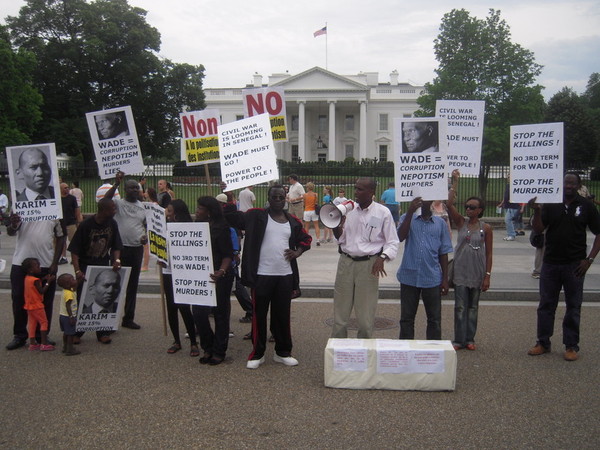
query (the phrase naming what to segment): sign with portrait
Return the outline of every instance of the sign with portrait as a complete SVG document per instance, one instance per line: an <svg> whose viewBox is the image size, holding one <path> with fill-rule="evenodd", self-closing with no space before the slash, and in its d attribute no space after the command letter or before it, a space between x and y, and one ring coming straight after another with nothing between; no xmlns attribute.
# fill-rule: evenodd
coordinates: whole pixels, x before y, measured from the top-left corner
<svg viewBox="0 0 600 450"><path fill-rule="evenodd" d="M510 126L510 202L517 203L526 203L531 199L537 196L536 203L561 203L563 199L563 159L564 155L563 122L559 123L550 123Z"/></svg>
<svg viewBox="0 0 600 450"><path fill-rule="evenodd" d="M156 204L148 202L142 202L145 208L148 236L149 249L151 254L156 256L159 262L167 263L167 235L166 224L165 209Z"/></svg>
<svg viewBox="0 0 600 450"><path fill-rule="evenodd" d="M448 159L448 172L458 169L462 175L478 176L480 168L485 108L485 101L477 100L436 100L436 117L441 117L447 119Z"/></svg>
<svg viewBox="0 0 600 450"><path fill-rule="evenodd" d="M266 182L279 178L275 149L270 130L269 114L262 114L219 126L219 143L222 180L226 183L228 191Z"/></svg>
<svg viewBox="0 0 600 450"><path fill-rule="evenodd" d="M416 197L421 197L425 200L444 200L448 198L447 173L448 173L447 160L448 143L447 138L446 119L440 118L396 118L394 122L394 149L396 200L400 202L411 201Z"/></svg>
<svg viewBox="0 0 600 450"><path fill-rule="evenodd" d="M219 161L218 128L220 121L219 111L215 109L208 109L201 111L186 112L180 114L180 120L182 133L181 144L181 160L186 161L187 166L201 165Z"/></svg>
<svg viewBox="0 0 600 450"><path fill-rule="evenodd" d="M214 272L213 265L209 223L205 222L188 223L168 223L167 228L169 255L169 259L172 276L173 291L175 303L216 306L216 299L215 284L211 282L210 274Z"/></svg>
<svg viewBox="0 0 600 450"><path fill-rule="evenodd" d="M60 198L59 180L56 156L55 143L42 144L7 147L7 158L12 198L15 200L13 204L13 212L18 213L23 222L28 222L62 219L62 206Z"/></svg>
<svg viewBox="0 0 600 450"><path fill-rule="evenodd" d="M274 142L288 142L286 113L285 92L283 87L269 87L267 88L254 88L242 90L244 113L246 118L262 114L268 114L272 137Z"/></svg>
<svg viewBox="0 0 600 450"><path fill-rule="evenodd" d="M102 180L113 178L119 170L128 175L141 173L145 170L132 112L130 106L110 109L87 113L86 118L98 166L99 175Z"/></svg>
<svg viewBox="0 0 600 450"><path fill-rule="evenodd" d="M105 331L118 330L121 318L123 314L127 286L131 271L131 267L123 267L117 271L113 270L111 266L87 266L82 292L82 298L78 299L77 332L94 331Z"/></svg>

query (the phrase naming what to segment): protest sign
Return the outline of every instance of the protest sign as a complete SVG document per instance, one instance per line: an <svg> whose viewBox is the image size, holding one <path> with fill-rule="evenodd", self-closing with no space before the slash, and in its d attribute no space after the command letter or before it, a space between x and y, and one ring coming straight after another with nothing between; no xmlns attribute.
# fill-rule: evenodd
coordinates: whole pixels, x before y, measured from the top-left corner
<svg viewBox="0 0 600 450"><path fill-rule="evenodd" d="M99 174L102 180L112 178L119 170L128 175L144 172L144 166L132 112L130 106L110 109L87 113L86 118L97 162Z"/></svg>
<svg viewBox="0 0 600 450"><path fill-rule="evenodd" d="M142 202L145 208L148 231L148 240L150 252L151 254L156 256L159 261L167 264L167 233L166 226L165 209L156 204L148 202Z"/></svg>
<svg viewBox="0 0 600 450"><path fill-rule="evenodd" d="M244 108L244 113L246 118L267 113L270 119L270 125L273 141L278 142L287 142L287 127L285 93L283 87L271 87L267 88L260 88L244 89L242 93Z"/></svg>
<svg viewBox="0 0 600 450"><path fill-rule="evenodd" d="M515 203L526 203L535 196L538 203L561 203L563 199L562 185L563 179L563 123L545 123L543 124L519 125L510 127L510 202Z"/></svg>
<svg viewBox="0 0 600 450"><path fill-rule="evenodd" d="M119 324L123 313L127 286L131 271L131 267L123 267L117 271L113 270L111 266L88 266L85 275L85 280L82 291L82 297L79 301L77 323L76 328L77 332L118 330Z"/></svg>
<svg viewBox="0 0 600 450"><path fill-rule="evenodd" d="M448 195L447 176L447 144L446 119L440 118L396 118L394 122L394 149L396 200L401 202L408 201L420 196L425 200L446 200Z"/></svg>
<svg viewBox="0 0 600 450"><path fill-rule="evenodd" d="M234 122L219 126L219 140L221 171L222 180L226 183L228 191L273 180L279 178L276 156L273 140L271 136L268 114L263 114Z"/></svg>
<svg viewBox="0 0 600 450"><path fill-rule="evenodd" d="M205 222L197 222L195 223L167 223L167 230L170 268L171 266L174 298L175 303L192 304L210 306L216 306L216 299L215 284L211 282L210 274L214 272L213 266L209 224Z"/></svg>
<svg viewBox="0 0 600 450"><path fill-rule="evenodd" d="M188 166L201 165L219 161L218 132L218 127L220 120L218 110L213 109L209 110L180 113L180 120L182 133L181 146L181 160L184 160Z"/></svg>
<svg viewBox="0 0 600 450"><path fill-rule="evenodd" d="M485 106L485 102L477 100L473 101L467 100L436 100L436 117L441 117L447 119L448 157L448 172L459 168L461 175L479 175L481 156Z"/></svg>
<svg viewBox="0 0 600 450"><path fill-rule="evenodd" d="M18 214L23 222L28 222L62 219L62 205L60 199L60 189L55 147L54 143L10 147L6 147L8 168L12 199L15 199L12 211Z"/></svg>

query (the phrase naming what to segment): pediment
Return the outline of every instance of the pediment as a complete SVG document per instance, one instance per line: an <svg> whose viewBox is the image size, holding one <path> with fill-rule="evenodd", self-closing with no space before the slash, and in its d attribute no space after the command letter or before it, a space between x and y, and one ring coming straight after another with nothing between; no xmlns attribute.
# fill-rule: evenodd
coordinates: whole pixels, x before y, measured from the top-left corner
<svg viewBox="0 0 600 450"><path fill-rule="evenodd" d="M314 67L306 71L277 82L273 86L283 87L287 91L308 91L312 90L347 91L367 91L368 87L353 80L318 67Z"/></svg>

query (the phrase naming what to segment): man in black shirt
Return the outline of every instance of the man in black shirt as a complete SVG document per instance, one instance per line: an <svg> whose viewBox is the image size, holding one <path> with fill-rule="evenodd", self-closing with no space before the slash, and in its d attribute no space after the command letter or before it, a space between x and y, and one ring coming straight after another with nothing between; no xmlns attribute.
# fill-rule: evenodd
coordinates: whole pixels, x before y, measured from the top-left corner
<svg viewBox="0 0 600 450"><path fill-rule="evenodd" d="M551 351L550 337L553 333L555 313L558 303L560 291L564 288L566 307L566 311L563 321L563 342L566 348L564 359L568 361L578 360L580 315L583 296L583 287L585 274L593 262L600 249L600 216L594 204L576 193L581 186L581 179L577 173L567 173L564 178L563 191L563 203L539 205L535 203L535 198L528 203L534 209L533 228L536 233L542 233L545 229L545 251L540 280L540 301L537 311L537 344L527 352L532 356L537 356ZM590 253L586 256L586 227L596 236Z"/></svg>

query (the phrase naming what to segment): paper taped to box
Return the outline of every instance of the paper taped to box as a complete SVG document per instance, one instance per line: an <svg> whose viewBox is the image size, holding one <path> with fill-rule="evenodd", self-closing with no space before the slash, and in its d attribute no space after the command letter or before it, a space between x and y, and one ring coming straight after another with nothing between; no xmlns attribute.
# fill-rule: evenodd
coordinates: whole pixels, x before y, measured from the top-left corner
<svg viewBox="0 0 600 450"><path fill-rule="evenodd" d="M450 341L434 341L375 339L329 339L325 350L324 377L326 386L335 388L440 391L455 389L456 373L456 353Z"/></svg>

